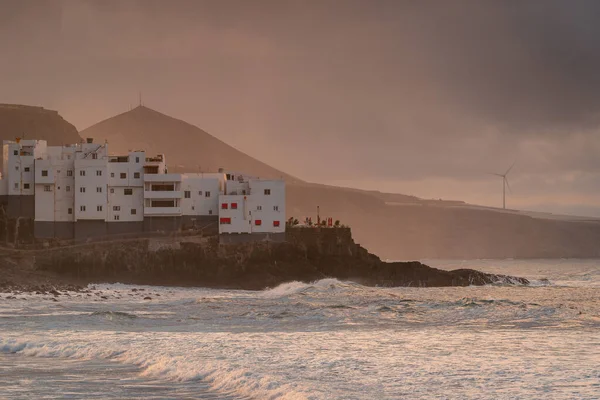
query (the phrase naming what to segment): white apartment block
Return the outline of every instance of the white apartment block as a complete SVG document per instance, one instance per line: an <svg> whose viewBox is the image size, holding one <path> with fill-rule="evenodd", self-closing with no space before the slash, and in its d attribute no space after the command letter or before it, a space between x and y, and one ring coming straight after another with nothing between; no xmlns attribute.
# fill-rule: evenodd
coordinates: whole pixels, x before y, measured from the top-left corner
<svg viewBox="0 0 600 400"><path fill-rule="evenodd" d="M74 238L79 239L116 234L208 228L223 235L240 234L281 234L285 232L285 185L283 181L258 179L241 173L225 172L221 170L217 173L168 173L165 155L147 157L144 151L130 151L125 155L109 155L109 143L94 143L92 139L76 144L60 146L48 146L44 140L17 140L3 143L3 174L0 180L0 197L8 206L9 216L33 218L36 238Z"/></svg>

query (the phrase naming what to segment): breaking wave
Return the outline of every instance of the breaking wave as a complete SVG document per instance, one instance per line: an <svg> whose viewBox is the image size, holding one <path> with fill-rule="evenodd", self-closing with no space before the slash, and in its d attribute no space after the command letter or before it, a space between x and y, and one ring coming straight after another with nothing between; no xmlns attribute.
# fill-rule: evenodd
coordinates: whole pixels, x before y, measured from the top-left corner
<svg viewBox="0 0 600 400"><path fill-rule="evenodd" d="M334 293L358 291L365 291L370 289L354 282L346 282L333 278L328 278L310 283L305 283L297 281L288 282L271 289L267 289L262 292L262 296L268 298L291 297L289 296L311 294L328 293L326 294Z"/></svg>
<svg viewBox="0 0 600 400"><path fill-rule="evenodd" d="M80 343L43 342L0 338L0 353L18 354L31 357L59 357L79 359L104 359L134 365L140 368L139 376L178 382L201 381L209 386L211 390L220 393L234 394L238 396L274 400L302 400L311 398L305 393L300 391L288 384L278 382L270 377L258 374L250 370L238 367L222 362L195 359L191 356L168 356L156 351L151 351L147 348L130 348L110 349L105 346L97 346L87 342Z"/></svg>

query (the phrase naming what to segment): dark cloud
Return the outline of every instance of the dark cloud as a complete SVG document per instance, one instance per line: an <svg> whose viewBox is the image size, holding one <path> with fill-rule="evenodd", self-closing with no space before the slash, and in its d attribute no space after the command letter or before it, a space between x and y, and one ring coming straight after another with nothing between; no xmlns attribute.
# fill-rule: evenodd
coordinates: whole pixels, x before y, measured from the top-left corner
<svg viewBox="0 0 600 400"><path fill-rule="evenodd" d="M418 192L429 184L426 194L479 201L476 191L488 189L487 172L504 171L515 159L514 184L522 202L544 193L548 198L569 189L588 198L598 191L598 174L600 82L600 3L596 1L480 1L325 0L321 1L109 1L22 1L0 0L0 101L38 104L57 109L81 129L129 108L142 90L146 105L195 124L263 160L302 178L320 181L389 182L393 190Z"/></svg>

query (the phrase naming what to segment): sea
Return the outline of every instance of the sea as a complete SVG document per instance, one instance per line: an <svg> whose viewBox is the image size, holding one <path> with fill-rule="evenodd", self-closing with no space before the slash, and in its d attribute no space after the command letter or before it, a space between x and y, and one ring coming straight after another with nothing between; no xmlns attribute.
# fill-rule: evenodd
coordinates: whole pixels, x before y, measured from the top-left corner
<svg viewBox="0 0 600 400"><path fill-rule="evenodd" d="M424 260L428 264L442 269L473 268L488 272L522 276L533 281L529 286L502 285L438 288L378 288L329 278L311 283L290 282L264 291L250 291L107 284L90 285L91 293L71 293L57 297L32 294L0 295L0 399L429 399L600 399L600 260L558 260L493 260L459 261Z"/></svg>

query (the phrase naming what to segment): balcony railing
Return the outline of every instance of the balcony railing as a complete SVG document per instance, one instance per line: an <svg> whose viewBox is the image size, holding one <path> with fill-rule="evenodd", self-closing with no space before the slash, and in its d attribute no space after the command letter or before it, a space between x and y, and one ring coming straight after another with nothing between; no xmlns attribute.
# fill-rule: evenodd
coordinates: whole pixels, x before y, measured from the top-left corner
<svg viewBox="0 0 600 400"><path fill-rule="evenodd" d="M166 216L181 215L181 207L144 207L144 215L147 216Z"/></svg>
<svg viewBox="0 0 600 400"><path fill-rule="evenodd" d="M180 191L144 191L144 198L147 199L180 199L182 196L182 192Z"/></svg>

